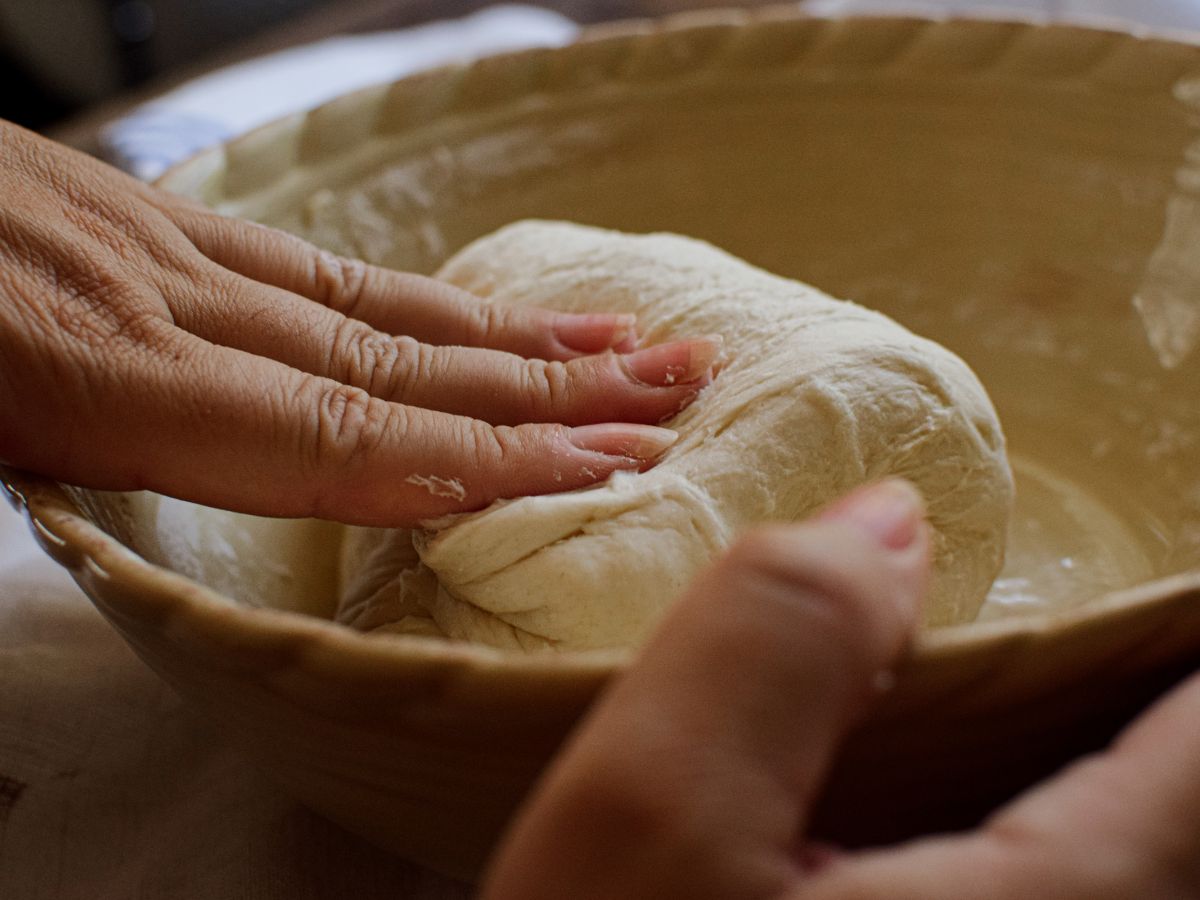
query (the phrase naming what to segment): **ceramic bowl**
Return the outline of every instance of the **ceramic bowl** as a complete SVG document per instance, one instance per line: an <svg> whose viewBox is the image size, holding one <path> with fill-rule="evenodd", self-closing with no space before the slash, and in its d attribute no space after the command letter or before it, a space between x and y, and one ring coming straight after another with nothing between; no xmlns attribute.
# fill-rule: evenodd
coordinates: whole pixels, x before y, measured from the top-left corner
<svg viewBox="0 0 1200 900"><path fill-rule="evenodd" d="M426 273L467 241L521 217L562 218L631 231L670 230L704 238L759 265L880 309L964 356L989 388L1007 430L1020 492L1009 561L980 622L923 633L891 692L848 743L822 804L816 830L837 841L868 842L971 823L983 810L1112 735L1133 713L1200 660L1200 403L1196 400L1200 205L1200 49L1190 43L1114 31L1003 21L904 18L827 20L774 10L697 15L604 28L570 47L505 55L363 91L257 131L173 170L163 184L226 212L281 226L338 252ZM305 803L381 845L454 874L474 873L515 805L604 683L627 662L623 654L520 656L414 637L360 634L331 622L339 530L325 523L256 520L144 495L100 494L8 471L6 481L46 549L63 564L143 659Z"/></svg>

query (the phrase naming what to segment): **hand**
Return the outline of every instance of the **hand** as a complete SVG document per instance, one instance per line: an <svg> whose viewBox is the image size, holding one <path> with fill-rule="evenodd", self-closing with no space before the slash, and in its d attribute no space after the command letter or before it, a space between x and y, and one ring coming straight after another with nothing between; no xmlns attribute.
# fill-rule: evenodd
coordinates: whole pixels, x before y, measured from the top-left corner
<svg viewBox="0 0 1200 900"><path fill-rule="evenodd" d="M312 515L365 524L411 525L422 519L482 507L496 498L571 489L605 478L615 470L644 467L671 443L674 433L651 425L679 411L707 382L719 345L712 340L681 341L634 352L635 324L631 316L564 314L490 304L431 279L391 272L330 255L286 234L216 214L148 186L95 161L0 120L0 461L78 484L114 490L150 489L205 503L265 515Z"/></svg>
<svg viewBox="0 0 1200 900"><path fill-rule="evenodd" d="M928 538L915 492L895 481L858 491L806 525L770 527L748 536L696 583L668 617L637 663L606 694L556 761L507 835L494 860L482 894L488 900L532 900L536 898L875 900L1107 900L1192 898L1200 896L1200 679L1194 678L1142 717L1104 754L1078 763L997 813L976 832L920 839L887 849L840 853L804 842L806 816L846 732L869 707L878 676L894 665L915 626L927 568Z"/></svg>

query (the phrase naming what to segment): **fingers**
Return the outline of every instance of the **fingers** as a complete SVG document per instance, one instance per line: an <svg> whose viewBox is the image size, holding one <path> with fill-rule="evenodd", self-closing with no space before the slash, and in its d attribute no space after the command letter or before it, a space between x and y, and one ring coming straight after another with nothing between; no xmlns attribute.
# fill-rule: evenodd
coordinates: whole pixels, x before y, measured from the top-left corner
<svg viewBox="0 0 1200 900"><path fill-rule="evenodd" d="M1119 896L1190 897L1200 895L1200 678L1195 677L1168 695L1122 734L1108 752L1077 764L1001 812L989 824L985 834L996 841L1020 848L1047 863L1069 864L1081 875L1090 873L1099 897ZM1048 842L1060 845L1057 862L1038 850Z"/></svg>
<svg viewBox="0 0 1200 900"><path fill-rule="evenodd" d="M1175 867L1193 895L1200 894L1200 676L1195 675L1157 704L1121 736L1109 756L1109 778L1116 787L1108 796L1114 803L1123 804L1125 798L1144 801L1133 805L1140 819L1129 824L1157 850L1155 857ZM1031 811L1016 810L1025 816ZM1051 804L1054 798L1042 801Z"/></svg>
<svg viewBox="0 0 1200 900"><path fill-rule="evenodd" d="M798 900L843 900L884 897L900 900L1007 900L1028 897L1061 900L1123 900L1134 896L1170 900L1200 896L1200 677L1194 676L1128 729L1110 751L1078 763L998 813L980 831L969 835L923 840L885 851L843 856L791 895Z"/></svg>
<svg viewBox="0 0 1200 900"><path fill-rule="evenodd" d="M747 536L696 582L664 622L634 667L609 691L547 775L497 854L483 895L490 898L591 897L767 897L786 889L796 873L789 851L839 740L870 702L879 675L895 662L914 627L928 563L928 537L916 492L901 482L889 482L860 492L808 525L770 527Z"/></svg>
<svg viewBox="0 0 1200 900"><path fill-rule="evenodd" d="M114 489L146 488L214 506L269 516L315 516L368 525L412 526L431 518L480 508L499 498L567 490L602 480L615 471L642 468L674 442L674 432L648 426L598 425L572 429L557 425L494 428L476 420L388 403L353 387L301 373L272 361L227 348L209 345L178 330L158 355L132 354L112 360L107 391L122 391L119 416L111 415L112 403L97 406L111 412L68 424L93 437L86 446L70 443L62 477L90 486Z"/></svg>
<svg viewBox="0 0 1200 900"><path fill-rule="evenodd" d="M633 350L637 339L634 316L622 314L571 314L491 303L437 280L376 267L325 252L292 235L249 222L224 217L190 206L172 204L167 211L200 251L220 265L251 280L275 286L317 302L390 334L403 334L425 343L493 348L528 358L564 360L611 349L621 353Z"/></svg>
<svg viewBox="0 0 1200 900"><path fill-rule="evenodd" d="M300 355L313 320L286 323L301 337L256 327L252 316L232 328L214 323L223 311L202 304L209 288L247 280L207 260L168 221L223 222L70 152L0 126L0 143L13 162L8 179L21 202L0 219L12 261L3 274L13 303L0 304L0 388L6 413L0 417L0 451L5 461L83 485L114 489L148 488L212 505L269 515L317 515L354 522L401 525L484 506L496 498L582 487L621 469L642 469L675 438L670 431L633 425L491 427L480 421L389 402L318 372L310 374L237 347L237 331L286 353ZM535 339L567 356L564 339L591 347L628 342L618 320L550 320L536 328L499 329L499 337L517 344ZM288 276L288 240L265 229L224 226L222 247L248 267L256 254L281 250L281 273ZM330 317L340 315L278 288L259 287ZM279 309L261 303L253 316L287 322ZM348 280L330 295L350 301L360 296ZM228 338L226 347L187 332L187 328ZM391 289L364 281L367 299ZM426 326L447 324L435 316Z"/></svg>
<svg viewBox="0 0 1200 900"><path fill-rule="evenodd" d="M360 388L385 400L486 420L491 423L556 422L573 425L604 421L656 423L676 414L706 385L721 345L718 338L676 342L620 356L610 353L562 362L545 362L487 349L430 346L406 337L395 338L342 314L289 293L238 279L191 303L179 304L174 316L180 326L209 341L278 360L294 368Z"/></svg>

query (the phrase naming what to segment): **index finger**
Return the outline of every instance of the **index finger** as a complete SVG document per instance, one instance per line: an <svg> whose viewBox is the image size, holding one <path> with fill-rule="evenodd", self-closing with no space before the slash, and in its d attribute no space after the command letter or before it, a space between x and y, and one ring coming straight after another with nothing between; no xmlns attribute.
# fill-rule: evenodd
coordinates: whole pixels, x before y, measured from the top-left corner
<svg viewBox="0 0 1200 900"><path fill-rule="evenodd" d="M327 252L291 234L248 221L224 217L210 211L185 206L169 211L181 230L207 258L242 276L303 296L390 334L404 334L424 343L491 348L537 359L566 360L611 349L617 352L630 352L636 344L636 321L632 315L603 313L575 314L491 302L435 279L375 266Z"/></svg>

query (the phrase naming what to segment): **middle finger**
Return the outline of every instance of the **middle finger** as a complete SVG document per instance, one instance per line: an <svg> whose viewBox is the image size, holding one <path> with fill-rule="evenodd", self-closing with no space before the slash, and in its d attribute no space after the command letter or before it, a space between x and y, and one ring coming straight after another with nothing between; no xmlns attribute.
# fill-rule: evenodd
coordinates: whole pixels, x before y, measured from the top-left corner
<svg viewBox="0 0 1200 900"><path fill-rule="evenodd" d="M431 346L406 337L391 335L287 291L238 277L214 279L209 292L174 309L178 325L208 341L270 358L300 370L362 388L380 399L481 419L497 426L544 421L575 425L599 422L657 423L684 409L710 380L712 365L720 351L719 338L701 338L660 345L624 355L610 353L563 362L526 359L506 352L478 348Z"/></svg>

